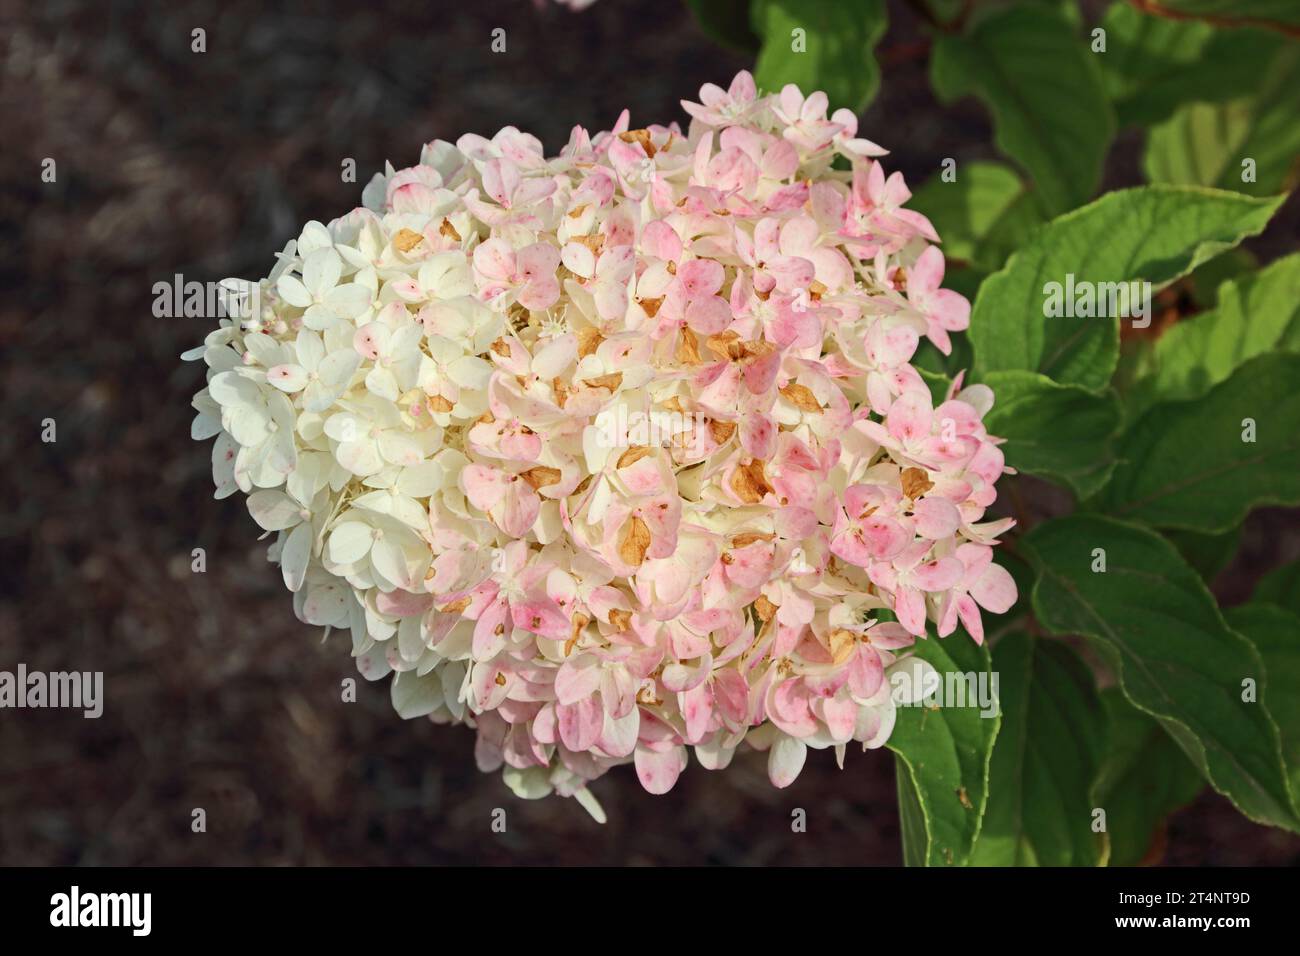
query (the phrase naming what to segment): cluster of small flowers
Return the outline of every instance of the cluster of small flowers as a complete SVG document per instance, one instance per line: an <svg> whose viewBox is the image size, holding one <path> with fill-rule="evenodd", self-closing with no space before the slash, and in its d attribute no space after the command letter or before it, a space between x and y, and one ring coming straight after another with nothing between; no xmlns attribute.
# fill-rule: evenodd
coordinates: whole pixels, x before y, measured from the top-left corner
<svg viewBox="0 0 1300 956"><path fill-rule="evenodd" d="M218 498L243 490L305 623L350 630L360 673L372 681L390 673L398 713L475 726L480 768L501 768L516 794L572 794L600 818L587 782L629 761L648 792L667 792L694 753L705 768L724 768L741 742L768 751L772 783L791 784L811 748L879 747L891 734L896 703L887 671L933 620L941 637L958 626L982 641L979 606L1000 614L1015 601L1014 582L990 557L1010 519L983 521L1005 459L980 421L994 399L987 386L954 387L939 405L910 361L923 336L948 353L949 333L967 327L969 303L940 286L945 266L931 222L903 206L911 194L845 109L828 116L824 93L760 96L744 72L727 89L705 85L685 136L677 125L630 129L626 111L612 130L592 136L579 127L555 159L518 129L426 145L419 165L378 175L363 191L363 207L327 225L311 222L255 289L257 306L226 321L185 357L207 362L207 387L196 396L195 438L217 437L212 457ZM618 443L595 421L616 412L623 420L669 413L678 430Z"/></svg>

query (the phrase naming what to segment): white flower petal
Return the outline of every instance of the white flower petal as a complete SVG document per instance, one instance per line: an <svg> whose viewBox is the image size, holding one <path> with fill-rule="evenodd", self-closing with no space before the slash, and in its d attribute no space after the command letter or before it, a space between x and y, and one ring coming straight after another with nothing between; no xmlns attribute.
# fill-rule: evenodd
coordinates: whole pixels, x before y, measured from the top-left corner
<svg viewBox="0 0 1300 956"><path fill-rule="evenodd" d="M316 299L322 298L336 286L342 271L342 260L332 248L316 249L305 257L303 269L303 283Z"/></svg>
<svg viewBox="0 0 1300 956"><path fill-rule="evenodd" d="M328 551L330 560L337 564L352 564L358 561L369 552L374 541L374 531L370 525L361 521L344 521L335 526L328 539Z"/></svg>
<svg viewBox="0 0 1300 956"><path fill-rule="evenodd" d="M287 393L295 393L301 390L307 385L309 378L307 370L296 364L283 364L271 367L267 371L267 380L269 384Z"/></svg>
<svg viewBox="0 0 1300 956"><path fill-rule="evenodd" d="M312 295L302 281L289 273L284 273L278 279L276 285L279 295L289 304L298 308L305 308L312 304L313 300Z"/></svg>
<svg viewBox="0 0 1300 956"><path fill-rule="evenodd" d="M247 504L250 513L259 526L268 531L279 531L289 528L302 521L301 506L280 490L263 490L250 495Z"/></svg>
<svg viewBox="0 0 1300 956"><path fill-rule="evenodd" d="M803 768L807 753L807 745L801 740L782 734L775 742L769 752L768 771L770 782L778 788L785 788L793 783Z"/></svg>
<svg viewBox="0 0 1300 956"><path fill-rule="evenodd" d="M310 524L301 523L287 537L281 555L281 567L283 579L288 590L295 593L302 587L307 571L311 555L313 534Z"/></svg>
<svg viewBox="0 0 1300 956"><path fill-rule="evenodd" d="M364 314L371 306L373 299L373 293L363 285L352 282L335 288L325 297L324 302L333 312L345 318L355 319Z"/></svg>
<svg viewBox="0 0 1300 956"><path fill-rule="evenodd" d="M402 551L391 535L386 535L375 540L370 555L375 571L395 587L403 587L408 584L408 571Z"/></svg>

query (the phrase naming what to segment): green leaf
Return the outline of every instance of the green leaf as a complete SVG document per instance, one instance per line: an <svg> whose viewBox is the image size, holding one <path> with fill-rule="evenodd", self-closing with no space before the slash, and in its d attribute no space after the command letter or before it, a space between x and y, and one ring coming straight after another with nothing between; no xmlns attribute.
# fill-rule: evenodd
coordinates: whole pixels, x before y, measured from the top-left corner
<svg viewBox="0 0 1300 956"><path fill-rule="evenodd" d="M956 181L944 182L941 173L933 177L915 193L908 205L943 227L943 247L947 260L966 261L986 270L995 270L1001 267L1006 257L1043 219L1032 193L1026 187L1017 173L1001 163L978 161L956 168Z"/></svg>
<svg viewBox="0 0 1300 956"><path fill-rule="evenodd" d="M1261 690L1260 700L1266 702L1280 729L1284 756L1294 800L1300 800L1300 615L1273 604L1253 602L1224 612L1228 623L1252 642L1263 660L1267 671L1267 683Z"/></svg>
<svg viewBox="0 0 1300 956"><path fill-rule="evenodd" d="M1300 354L1270 353L1251 359L1201 398L1155 405L1121 437L1118 449L1119 464L1101 498L1102 509L1110 514L1160 527L1215 533L1237 525L1252 508L1265 504L1300 505L1300 369Z"/></svg>
<svg viewBox="0 0 1300 956"><path fill-rule="evenodd" d="M1277 349L1300 350L1300 254L1294 254L1218 287L1217 308L1171 326L1157 341L1145 364L1146 375L1137 382L1124 403L1132 416L1161 401L1195 398L1226 379L1241 363L1253 357Z"/></svg>
<svg viewBox="0 0 1300 956"><path fill-rule="evenodd" d="M1188 291L1196 305L1201 309L1214 308L1218 303L1218 290L1224 282L1239 278L1259 268L1258 259L1250 250L1238 247L1204 263L1186 277Z"/></svg>
<svg viewBox="0 0 1300 956"><path fill-rule="evenodd" d="M1097 515L1077 514L1039 524L1019 542L1039 574L1031 601L1041 625L1051 633L1084 635L1095 640L1116 671L1121 688L1132 703L1156 717L1212 784L1252 820L1300 831L1300 822L1287 785L1278 729L1263 702L1243 702L1243 680L1263 681L1263 665L1251 642L1229 629L1203 582L1164 538L1144 528ZM1105 572L1093 570L1104 558Z"/></svg>
<svg viewBox="0 0 1300 956"><path fill-rule="evenodd" d="M1155 720L1129 703L1118 687L1111 687L1102 692L1101 699L1107 719L1106 748L1093 790L1093 805L1105 811L1110 845L1109 865L1114 866L1137 866L1148 854L1158 829L1169 814L1191 802L1206 785L1203 777L1174 741Z"/></svg>
<svg viewBox="0 0 1300 956"><path fill-rule="evenodd" d="M1102 284L1146 280L1159 288L1263 228L1284 197L1265 200L1204 188L1160 185L1113 192L1044 226L996 273L983 283L972 311L969 336L974 347L978 375L1011 368L1038 371L1060 382L1098 390L1106 385L1118 364L1119 315L1099 317L1047 317L1049 293L1087 281L1099 299L1118 288Z"/></svg>
<svg viewBox="0 0 1300 956"><path fill-rule="evenodd" d="M999 619L998 623L990 626L986 623L986 642L995 642L1002 633L1016 629L1016 622L1030 611L1030 599L1036 574L1030 565L1007 550L999 548L995 553L995 562L1005 568L1011 575L1016 585L1018 596L1015 605Z"/></svg>
<svg viewBox="0 0 1300 956"><path fill-rule="evenodd" d="M1002 638L993 651L993 669L999 678L998 691L1004 715L990 764L989 804L971 863L983 866L1096 866L1102 861L1106 840L1094 831L1090 791L1101 756L1104 719L1091 674L1069 647L1016 632Z"/></svg>
<svg viewBox="0 0 1300 956"><path fill-rule="evenodd" d="M1216 23L1246 24L1277 28L1300 28L1300 9L1293 0L1160 0L1159 4L1164 12L1194 17L1202 17Z"/></svg>
<svg viewBox="0 0 1300 956"><path fill-rule="evenodd" d="M968 12L963 9L967 6L966 0L918 0L917 6L927 9L937 23L945 25L952 24L959 20Z"/></svg>
<svg viewBox="0 0 1300 956"><path fill-rule="evenodd" d="M1223 102L1200 102L1185 104L1168 120L1150 131L1144 158L1144 168L1149 181L1215 186L1259 196L1270 195L1294 186L1300 167L1300 50L1292 46L1283 51L1250 95ZM1252 179L1246 181L1244 163L1250 163Z"/></svg>
<svg viewBox="0 0 1300 956"><path fill-rule="evenodd" d="M1126 113L1134 100L1150 95L1152 88L1167 84L1169 80L1190 73L1200 62L1203 50L1213 33L1213 28L1203 22L1175 20L1146 14L1125 3L1114 3L1109 6L1101 24L1107 36L1107 51L1100 59L1105 86L1121 119L1127 121ZM1149 105L1145 111L1149 123L1152 109ZM1169 104L1171 110L1177 101Z"/></svg>
<svg viewBox="0 0 1300 956"><path fill-rule="evenodd" d="M1006 209L992 225L980 244L977 257L979 267L994 272L1004 265L1011 254L1026 243L1031 235L1047 221L1041 209L1038 198L1031 190L1025 189Z"/></svg>
<svg viewBox="0 0 1300 956"><path fill-rule="evenodd" d="M988 795L989 761L1000 722L1000 715L982 716L980 706L922 706L900 706L888 746L897 756L897 771L905 846L904 855L910 866L918 860L929 866L966 865L978 834ZM990 668L988 649L976 645L961 628L943 641L933 638L916 643L915 655L929 662L942 676L951 673L966 675L987 674ZM908 809L908 787L914 797L915 807Z"/></svg>
<svg viewBox="0 0 1300 956"><path fill-rule="evenodd" d="M1109 96L1113 99L1120 125L1151 125L1167 119L1179 105L1195 101L1216 102L1248 95L1258 87L1260 70L1285 43L1282 37L1268 31L1248 29L1217 30L1205 22L1151 16L1123 3L1112 3L1102 22L1109 48L1099 58Z"/></svg>
<svg viewBox="0 0 1300 956"><path fill-rule="evenodd" d="M1115 132L1115 121L1095 58L1069 21L1056 11L1046 7L1017 6L982 17L966 35L944 34L937 39L931 59L931 81L939 98L946 103L966 95L976 95L993 113L996 146L1028 170L1049 215L1064 212L1087 200L1097 189L1105 156Z"/></svg>
<svg viewBox="0 0 1300 956"><path fill-rule="evenodd" d="M881 75L873 51L888 26L884 0L755 0L751 10L751 23L763 42L754 72L759 88L778 93L788 82L798 85L805 96L818 89L826 92L832 108L845 107L860 113L875 95Z"/></svg>
<svg viewBox="0 0 1300 956"><path fill-rule="evenodd" d="M1170 530L1164 535L1173 543L1187 563L1192 566L1208 585L1231 561L1237 551L1242 529L1238 526L1221 533L1209 534L1188 531Z"/></svg>
<svg viewBox="0 0 1300 956"><path fill-rule="evenodd" d="M1090 497L1106 483L1115 464L1111 446L1121 420L1120 404L1112 392L1096 393L1075 385L1061 385L1036 372L1014 370L989 373L983 381L994 390L995 404L984 420L989 433L1008 440L1002 448L1008 464L1020 470L1070 486L1080 500Z"/></svg>
<svg viewBox="0 0 1300 956"><path fill-rule="evenodd" d="M922 867L926 865L926 855L928 844L924 815L919 796L910 771L900 756L895 756L896 787L900 821L900 833L903 851L903 862L906 867Z"/></svg>
<svg viewBox="0 0 1300 956"><path fill-rule="evenodd" d="M750 54L758 53L760 42L750 25L750 0L686 0L686 4L704 33L713 40L725 46Z"/></svg>
<svg viewBox="0 0 1300 956"><path fill-rule="evenodd" d="M1274 569L1259 581L1252 596L1252 601L1271 603L1300 615L1300 560Z"/></svg>

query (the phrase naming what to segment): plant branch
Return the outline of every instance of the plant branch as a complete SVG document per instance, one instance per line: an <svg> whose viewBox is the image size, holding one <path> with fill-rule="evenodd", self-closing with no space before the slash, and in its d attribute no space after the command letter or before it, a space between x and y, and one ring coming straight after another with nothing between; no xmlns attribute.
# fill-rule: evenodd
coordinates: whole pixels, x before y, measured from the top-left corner
<svg viewBox="0 0 1300 956"><path fill-rule="evenodd" d="M1262 27L1274 30L1293 37L1300 37L1300 27L1262 18L1243 16L1229 16L1205 14L1191 14L1167 8L1157 0L1129 0L1132 6L1147 14L1180 21L1201 21L1223 27Z"/></svg>

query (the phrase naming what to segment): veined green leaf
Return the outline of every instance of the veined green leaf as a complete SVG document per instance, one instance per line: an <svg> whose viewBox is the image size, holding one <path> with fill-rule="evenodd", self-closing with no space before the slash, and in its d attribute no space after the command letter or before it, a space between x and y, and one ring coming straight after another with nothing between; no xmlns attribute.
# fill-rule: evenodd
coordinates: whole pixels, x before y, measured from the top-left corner
<svg viewBox="0 0 1300 956"><path fill-rule="evenodd" d="M1224 531L1239 523L1250 509L1265 504L1287 505L1300 503L1300 361L1300 354L1268 353L1251 359L1202 397L1156 405L1135 422L1122 437L1117 449L1119 462L1099 502L1106 513L1160 527L1214 533Z"/></svg>
<svg viewBox="0 0 1300 956"><path fill-rule="evenodd" d="M826 92L832 108L846 107L860 113L875 95L881 76L873 51L888 26L884 0L755 0L750 11L753 28L763 41L755 69L755 79L760 89L778 93L788 82L798 85L805 96L817 90Z"/></svg>
<svg viewBox="0 0 1300 956"><path fill-rule="evenodd" d="M1107 52L1099 57L1108 94L1112 97L1121 126L1157 124L1167 119L1181 105L1193 102L1222 102L1251 94L1259 85L1261 71L1286 44L1282 35L1263 29L1217 29L1205 21L1164 17L1143 13L1127 3L1111 3L1101 23L1107 38Z"/></svg>
<svg viewBox="0 0 1300 956"><path fill-rule="evenodd" d="M1216 308L1174 325L1158 338L1144 365L1146 373L1125 397L1125 407L1133 417L1157 402L1198 397L1226 378L1245 360L1276 349L1300 351L1300 253L1278 260L1258 272L1249 273L1219 286Z"/></svg>
<svg viewBox="0 0 1300 956"><path fill-rule="evenodd" d="M1120 688L1113 687L1101 692L1102 703L1107 717L1106 748L1093 790L1093 804L1106 813L1106 826L1110 841L1109 866L1133 866L1143 861L1151 846L1156 832L1168 815L1191 801L1206 786L1202 775L1157 721L1128 702Z"/></svg>
<svg viewBox="0 0 1300 956"><path fill-rule="evenodd" d="M1189 103L1179 108L1170 119L1150 131L1143 165L1149 181L1207 185L1263 197L1292 188L1300 174L1300 49L1291 46L1282 51L1248 95L1226 101Z"/></svg>
<svg viewBox="0 0 1300 956"><path fill-rule="evenodd" d="M1015 6L982 18L965 35L947 34L938 37L931 60L931 79L936 92L946 103L966 95L976 95L993 112L996 145L1028 170L1048 214L1060 214L1087 200L1097 189L1105 156L1115 132L1115 122L1095 57L1077 35L1077 28L1053 8L1035 6Z"/></svg>
<svg viewBox="0 0 1300 956"><path fill-rule="evenodd" d="M1251 641L1263 659L1267 672L1267 683L1261 690L1260 699L1266 702L1280 729L1283 753L1294 800L1300 801L1300 615L1276 605L1262 602L1252 602L1224 612L1229 625Z"/></svg>
<svg viewBox="0 0 1300 956"><path fill-rule="evenodd" d="M985 717L979 704L966 701L969 706L900 706L888 746L895 753L904 837L904 858L911 865L920 861L929 866L966 865L974 846L988 798L989 761L1000 720L996 707ZM978 646L960 629L942 641L934 638L917 642L914 653L934 666L940 675L988 675L990 667L988 649Z"/></svg>
<svg viewBox="0 0 1300 956"><path fill-rule="evenodd" d="M1274 569L1262 578L1257 585L1252 595L1252 602L1265 602L1273 604L1300 615L1300 560Z"/></svg>
<svg viewBox="0 0 1300 956"><path fill-rule="evenodd" d="M995 393L995 404L984 420L989 433L1007 440L1002 449L1009 464L1019 470L1066 484L1081 499L1088 498L1106 483L1115 464L1111 444L1121 422L1120 405L1112 392L1097 393L1078 386L1059 384L1036 372L1012 370L988 373L984 380Z"/></svg>
<svg viewBox="0 0 1300 956"><path fill-rule="evenodd" d="M1261 232L1284 197L1263 200L1223 191L1163 185L1116 191L1041 228L998 272L984 281L973 307L969 335L975 350L977 374L1006 369L1036 370L1062 383L1098 390L1106 385L1117 365L1120 311L1140 312L1142 287L1134 284L1146 280L1156 290L1249 236ZM1069 291L1092 291L1093 310L1075 308ZM1075 313L1047 317L1049 299ZM1079 316L1079 311L1107 312L1101 316Z"/></svg>
<svg viewBox="0 0 1300 956"><path fill-rule="evenodd" d="M1100 26L1106 31L1107 51L1100 59L1105 86L1123 123L1133 121L1127 114L1136 101L1146 123L1155 121L1156 103L1142 104L1143 98L1150 98L1164 87L1171 87L1166 113L1178 103L1172 97L1182 95L1171 81L1184 80L1201 64L1204 49L1214 33L1213 28L1205 22L1177 20L1146 14L1126 3L1113 3L1108 8Z"/></svg>
<svg viewBox="0 0 1300 956"><path fill-rule="evenodd" d="M1032 192L1028 190L1017 173L1001 163L979 161L956 167L956 181L945 182L940 173L931 178L915 194L908 205L941 226L944 254L950 260L963 260L985 270L995 270L1001 267L1007 256L1044 220Z"/></svg>
<svg viewBox="0 0 1300 956"><path fill-rule="evenodd" d="M1039 524L1019 542L1039 573L1031 601L1041 625L1052 633L1090 636L1117 671L1121 688L1131 702L1157 719L1211 783L1252 820L1299 831L1300 820L1287 783L1278 728L1263 701L1244 699L1248 680L1262 685L1265 668L1252 643L1229 628L1204 584L1169 542L1145 528L1097 515L1077 514Z"/></svg>
<svg viewBox="0 0 1300 956"><path fill-rule="evenodd" d="M1168 530L1164 534L1174 545L1187 563L1197 571L1208 585L1231 561L1237 551L1241 530L1239 526L1223 532L1210 534L1190 531Z"/></svg>
<svg viewBox="0 0 1300 956"><path fill-rule="evenodd" d="M1105 858L1105 837L1094 831L1093 803L1090 792L1101 759L1105 722L1091 673L1065 644L1014 632L1003 637L993 650L992 660L1004 716L990 763L989 806L971 861L975 865L998 866L1039 865L1062 866L1096 866Z"/></svg>

